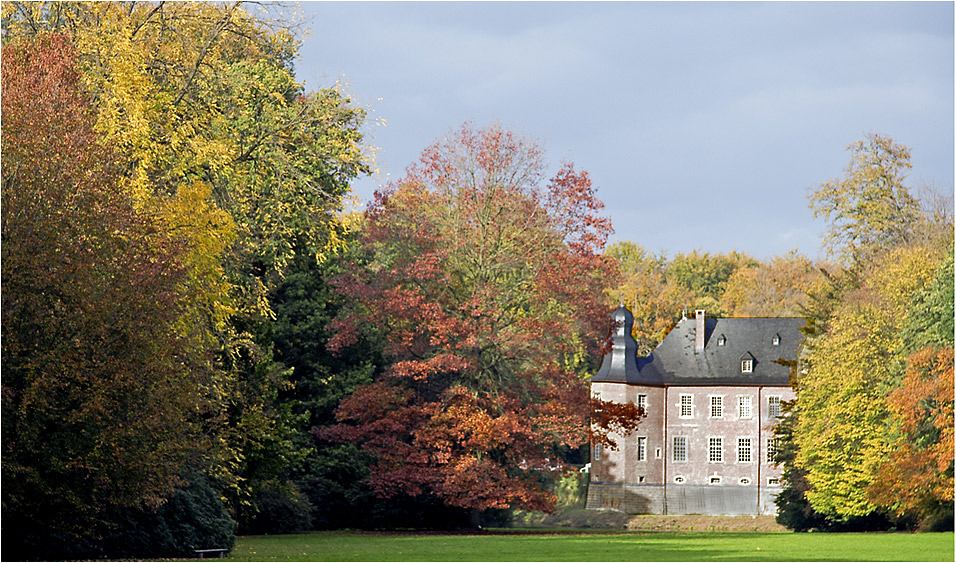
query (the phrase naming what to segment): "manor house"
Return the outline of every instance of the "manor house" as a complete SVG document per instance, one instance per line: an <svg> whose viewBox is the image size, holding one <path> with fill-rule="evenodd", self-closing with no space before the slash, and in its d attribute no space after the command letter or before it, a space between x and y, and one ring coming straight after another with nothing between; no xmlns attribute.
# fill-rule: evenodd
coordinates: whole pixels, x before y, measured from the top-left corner
<svg viewBox="0 0 956 563"><path fill-rule="evenodd" d="M773 465L775 452L772 428L781 411L781 403L795 398L789 384L790 364L796 360L804 320L793 318L707 318L701 309L692 320L684 317L649 356L637 358L636 343L631 334L634 317L623 305L611 314L615 325L612 348L591 383L591 393L606 401L633 402L647 413L636 431L625 437L616 436L617 450L592 446L591 471L587 502L588 509L614 509L629 513L735 515L776 514L775 496L780 492L781 471Z"/></svg>

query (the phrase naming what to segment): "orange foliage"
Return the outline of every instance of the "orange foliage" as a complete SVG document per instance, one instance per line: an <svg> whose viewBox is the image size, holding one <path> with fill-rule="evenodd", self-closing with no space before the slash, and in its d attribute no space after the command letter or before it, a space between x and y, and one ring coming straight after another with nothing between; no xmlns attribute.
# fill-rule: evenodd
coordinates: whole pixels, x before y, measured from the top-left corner
<svg viewBox="0 0 956 563"><path fill-rule="evenodd" d="M901 435L897 448L880 468L877 478L868 490L874 503L895 507L898 513L911 512L922 516L930 512L937 503L953 501L954 477L953 473L954 455L954 353L953 348L936 349L924 348L909 356L909 364L901 386L888 396L888 406L898 421Z"/></svg>
<svg viewBox="0 0 956 563"><path fill-rule="evenodd" d="M337 281L340 291L353 298L353 306L336 320L337 335L329 345L334 350L350 344L364 323L374 323L386 332L385 353L392 363L378 381L353 393L337 410L338 424L321 432L326 439L356 441L378 456L369 482L381 495L434 493L450 505L477 509L515 507L547 510L555 499L540 486L536 472L560 469L559 446L579 447L588 440L587 360L597 357L609 331L600 292L613 265L601 253L611 228L588 177L566 163L542 190L543 164L537 146L497 127L477 131L468 124L448 138L428 148L403 179L377 196L367 212L368 222L361 235L364 248L373 257L368 269L353 268ZM624 428L627 414L604 406L600 428Z"/></svg>

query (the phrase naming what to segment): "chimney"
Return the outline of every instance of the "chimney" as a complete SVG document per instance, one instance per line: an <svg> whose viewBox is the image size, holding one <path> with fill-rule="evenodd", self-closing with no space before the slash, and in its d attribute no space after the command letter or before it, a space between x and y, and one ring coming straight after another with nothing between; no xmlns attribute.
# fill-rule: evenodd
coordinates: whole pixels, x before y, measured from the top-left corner
<svg viewBox="0 0 956 563"><path fill-rule="evenodd" d="M696 324L695 331L695 353L699 353L704 350L705 338L705 310L695 310L695 317Z"/></svg>

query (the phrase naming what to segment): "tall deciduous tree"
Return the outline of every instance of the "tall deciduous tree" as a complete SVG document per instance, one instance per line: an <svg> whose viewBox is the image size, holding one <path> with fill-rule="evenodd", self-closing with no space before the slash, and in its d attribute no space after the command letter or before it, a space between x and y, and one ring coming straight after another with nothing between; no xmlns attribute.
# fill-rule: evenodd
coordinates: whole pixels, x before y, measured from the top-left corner
<svg viewBox="0 0 956 563"><path fill-rule="evenodd" d="M809 259L794 252L774 257L769 261L752 267L739 268L728 279L721 301L731 316L750 317L798 317L808 305L808 295L812 292L814 287L824 282L824 275Z"/></svg>
<svg viewBox="0 0 956 563"><path fill-rule="evenodd" d="M361 140L365 111L353 105L339 85L309 93L292 69L299 47L296 26L282 15L274 19L265 5L239 2L4 2L2 10L5 43L51 30L67 33L78 54L81 81L92 97L94 128L118 160L119 182L136 208L153 216L157 227L184 241L188 249L184 260L188 272L182 283L189 308L178 327L220 347L208 385L221 408L223 477L231 481L235 507L244 505L255 482L274 478L278 464L302 459L303 449L292 440L297 420L281 402L279 391L289 385L290 369L274 360L271 325L275 316L270 300L297 252L318 261L339 250L348 227L340 214L350 180L369 170L371 156Z"/></svg>
<svg viewBox="0 0 956 563"><path fill-rule="evenodd" d="M886 436L886 421L890 415L886 403L887 395L900 384L901 360L905 355L901 335L912 296L933 278L940 256L926 247L901 247L885 255L885 262L869 271L861 288L843 296L823 334L814 338L805 358L806 374L799 379L797 400L800 408L800 416L795 433L798 450L795 463L806 471L811 488L806 495L813 507L821 513L842 519L869 514L879 508L871 502L866 493L880 463L893 449Z"/></svg>
<svg viewBox="0 0 956 563"><path fill-rule="evenodd" d="M852 264L867 264L876 254L912 240L920 218L919 204L905 183L907 171L911 168L909 148L898 144L888 137L872 134L846 147L851 156L843 178L828 180L810 195L810 204L815 216L824 218L830 225L823 241L828 249Z"/></svg>
<svg viewBox="0 0 956 563"><path fill-rule="evenodd" d="M953 470L954 466L953 433L953 318L953 259L950 255L940 266L932 284L914 296L901 336L906 357L906 370L901 384L887 396L887 404L891 414L886 435L897 438L893 442L894 450L878 469L876 477L869 487L870 500L900 515L916 515L922 527L930 529L941 525L953 527Z"/></svg>
<svg viewBox="0 0 956 563"><path fill-rule="evenodd" d="M164 234L155 221L134 209L133 202L121 185L120 167L93 129L93 113L74 66L76 55L65 36L39 35L35 40L4 45L2 72L2 179L3 373L2 377L4 537L35 550L32 558L83 544L109 511L123 507L157 506L171 493L186 460L201 461L210 445L199 422L204 406L209 349L182 328L185 244Z"/></svg>
<svg viewBox="0 0 956 563"><path fill-rule="evenodd" d="M339 424L326 431L327 436L361 443L377 457L369 482L381 494L433 494L452 506L476 509L509 507L549 508L554 500L538 483L534 474L560 464L556 454L560 444L579 445L587 439L588 393L584 377L609 333L600 291L612 266L600 253L611 228L587 175L566 164L544 185L543 155L537 145L495 126L479 130L467 124L427 149L403 179L378 195L368 210L362 241L374 257L367 271L355 271L341 280L341 288L355 300L351 310L339 320L340 331L332 346L343 346L363 323L374 323L386 332L385 353L392 363L381 378L353 393L338 409Z"/></svg>

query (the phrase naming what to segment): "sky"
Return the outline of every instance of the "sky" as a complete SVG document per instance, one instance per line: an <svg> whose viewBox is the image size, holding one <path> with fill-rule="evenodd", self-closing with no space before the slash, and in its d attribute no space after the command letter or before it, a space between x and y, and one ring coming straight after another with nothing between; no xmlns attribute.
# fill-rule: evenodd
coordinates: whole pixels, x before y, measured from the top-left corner
<svg viewBox="0 0 956 563"><path fill-rule="evenodd" d="M399 179L427 146L469 120L478 126L495 123L542 144L554 173L564 160L589 173L616 231L611 241L630 241L668 257L695 250L721 254L737 249L763 260L795 250L813 259L825 257L820 243L827 223L812 214L807 196L824 181L841 177L850 157L846 146L870 133L888 136L913 150L910 185L929 184L944 192L954 192L954 2L303 2L300 8L312 32L303 42L295 73L310 91L341 83L355 103L368 109L367 139L376 149L377 175L354 182L354 194L366 202L380 186Z"/></svg>

